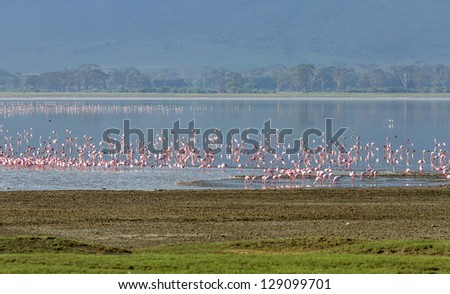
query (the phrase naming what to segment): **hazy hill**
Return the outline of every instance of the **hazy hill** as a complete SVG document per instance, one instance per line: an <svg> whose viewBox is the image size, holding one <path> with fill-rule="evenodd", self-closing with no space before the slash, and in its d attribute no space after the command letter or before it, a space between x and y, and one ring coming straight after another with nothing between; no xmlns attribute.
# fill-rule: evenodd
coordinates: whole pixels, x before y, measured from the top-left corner
<svg viewBox="0 0 450 294"><path fill-rule="evenodd" d="M448 53L450 49L450 1L440 0L291 0L268 1L264 0L171 0L66 0L12 1L0 0L0 68L26 73L77 67L81 64L94 63L106 67L134 66L144 71L165 67L175 69L195 70L206 66L239 69L279 63L290 65L301 63L312 63L320 65L373 63L382 64L414 63L418 62L449 64Z"/></svg>

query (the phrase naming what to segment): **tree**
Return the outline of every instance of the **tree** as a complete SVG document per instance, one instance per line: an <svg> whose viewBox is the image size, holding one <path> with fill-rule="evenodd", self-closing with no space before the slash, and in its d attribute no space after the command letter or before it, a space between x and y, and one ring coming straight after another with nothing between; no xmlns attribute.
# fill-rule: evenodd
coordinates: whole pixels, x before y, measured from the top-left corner
<svg viewBox="0 0 450 294"><path fill-rule="evenodd" d="M331 80L331 81L334 85L334 90L339 91L343 89L345 84L350 77L350 75L352 71L345 67L331 66L332 67L327 67L323 69L322 69L321 73L322 77L322 87L323 89L323 85L327 80Z"/></svg>
<svg viewBox="0 0 450 294"><path fill-rule="evenodd" d="M24 77L23 88L24 91L39 92L41 88L42 82L42 80L40 76L38 75L28 75Z"/></svg>
<svg viewBox="0 0 450 294"><path fill-rule="evenodd" d="M414 87L416 91L425 92L430 92L432 87L432 83L431 79L432 69L430 66L424 65L420 65L415 67L414 71L412 73L412 80Z"/></svg>
<svg viewBox="0 0 450 294"><path fill-rule="evenodd" d="M434 92L438 92L445 91L446 89L445 81L448 81L450 76L450 72L449 68L443 65L433 65L435 66L431 66L431 75L430 73L432 91Z"/></svg>
<svg viewBox="0 0 450 294"><path fill-rule="evenodd" d="M292 75L292 82L295 90L303 92L311 92L314 87L315 81L317 77L317 72L314 65L308 64L300 64L295 66L290 70Z"/></svg>
<svg viewBox="0 0 450 294"><path fill-rule="evenodd" d="M145 92L150 88L150 84L149 77L141 72L135 68L129 67L131 68L125 68L118 70L112 70L108 73L107 86L108 90L123 92Z"/></svg>
<svg viewBox="0 0 450 294"><path fill-rule="evenodd" d="M101 70L99 65L91 64L85 64L87 65L82 65L74 71L74 78L78 87L78 91L101 91L106 90L106 85L108 77L106 73Z"/></svg>
<svg viewBox="0 0 450 294"><path fill-rule="evenodd" d="M269 68L270 75L273 76L276 82L276 88L275 90L277 93L282 91L286 89L285 88L289 83L290 76L289 75L285 66L281 65L274 65Z"/></svg>
<svg viewBox="0 0 450 294"><path fill-rule="evenodd" d="M212 70L208 72L203 72L204 77L203 78L203 86L209 90L213 92L216 92L223 93L226 91L227 83L226 78L228 71L229 70L223 69L215 69L217 70Z"/></svg>
<svg viewBox="0 0 450 294"><path fill-rule="evenodd" d="M409 87L412 81L413 75L416 69L416 66L410 65L399 65L401 66L396 66L392 67L393 72L394 72L399 79L403 88L403 91L408 92Z"/></svg>
<svg viewBox="0 0 450 294"><path fill-rule="evenodd" d="M244 80L240 74L236 72L228 72L225 74L226 84L226 92L229 93L235 93L242 92L244 83Z"/></svg>

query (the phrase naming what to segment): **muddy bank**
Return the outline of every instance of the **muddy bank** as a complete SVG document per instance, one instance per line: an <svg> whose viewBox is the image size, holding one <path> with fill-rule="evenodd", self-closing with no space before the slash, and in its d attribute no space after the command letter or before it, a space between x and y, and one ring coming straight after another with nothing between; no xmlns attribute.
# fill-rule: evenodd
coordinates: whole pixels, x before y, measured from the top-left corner
<svg viewBox="0 0 450 294"><path fill-rule="evenodd" d="M282 238L305 236L334 236L348 238L381 239L450 239L450 189L446 187L436 188L332 189L272 190L180 191L17 191L0 193L0 236L29 235L59 236L101 244L133 248L167 243Z"/></svg>

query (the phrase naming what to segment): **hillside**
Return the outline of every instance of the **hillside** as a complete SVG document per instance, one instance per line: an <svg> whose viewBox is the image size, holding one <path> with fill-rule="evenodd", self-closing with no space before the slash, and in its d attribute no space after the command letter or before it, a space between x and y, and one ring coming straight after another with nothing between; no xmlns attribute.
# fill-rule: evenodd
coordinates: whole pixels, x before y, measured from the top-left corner
<svg viewBox="0 0 450 294"><path fill-rule="evenodd" d="M52 0L30 1L3 1L0 13L0 67L15 72L30 73L76 67L81 64L95 63L105 67L133 66L143 71L164 68L183 70L196 70L206 67L218 68L223 67L236 70L273 64L284 64L289 66L300 63L311 63L321 65L346 64L350 65L365 64L440 63L449 64L447 56L450 48L450 20L448 16L450 2L442 0L367 0L363 1L349 0L334 1L330 0L274 1L262 0L188 0L184 1L142 0L127 1L113 0Z"/></svg>

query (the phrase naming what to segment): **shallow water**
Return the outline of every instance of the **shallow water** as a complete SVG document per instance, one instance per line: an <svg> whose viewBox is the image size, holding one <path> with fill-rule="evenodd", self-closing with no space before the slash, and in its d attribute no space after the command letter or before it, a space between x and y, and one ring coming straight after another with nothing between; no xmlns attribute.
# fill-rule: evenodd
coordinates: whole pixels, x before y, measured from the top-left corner
<svg viewBox="0 0 450 294"><path fill-rule="evenodd" d="M362 147L371 142L378 148L366 162L362 152L360 162L351 169L363 172L369 164L379 172L400 172L406 169L404 158L394 165L387 164L381 156L388 135L394 150L402 145L410 150L412 155L410 168L413 172L418 170L417 160L421 159L423 151L446 150L450 138L447 129L450 124L450 100L429 98L417 99L320 99L211 99L115 99L111 100L77 99L52 100L41 99L0 100L0 124L3 124L0 142L5 151L5 144L12 141L16 156L25 152L28 145L38 148L43 141L57 140L61 145L67 137L77 137L82 142L85 135L92 137L92 142L97 146L102 140L102 133L109 128L123 129L123 119L129 119L132 128L148 129L153 128L157 133L163 128L172 128L174 121L179 120L181 128L186 128L189 121L194 120L196 129L218 128L225 134L228 129L263 128L265 121L270 120L274 129L293 128L295 138L299 138L307 128L325 129L325 118L333 118L333 128L348 127L341 142L349 149L359 135ZM245 187L243 175L262 175L265 166L258 168L252 162L246 168L247 156L242 156L244 169L237 169L233 161L222 153L217 156L215 164L226 163L231 167L224 170L216 167L200 171L197 167L174 168L164 167L122 167L115 169L102 167L88 168L37 168L0 167L0 190L65 189L138 189L142 190L165 189L189 189L194 188L219 189L223 188L240 189ZM350 177L342 177L340 185L345 186L365 187L376 186L422 186L448 184L444 179L400 177L382 177L352 181ZM311 187L314 179L307 179L293 182L287 180L268 181L267 188ZM425 157L427 162L424 167L426 172L431 172L428 159L431 153L426 152ZM291 161L300 159L297 154L285 158L288 166ZM250 188L261 188L261 179L255 180ZM348 171L333 169L334 174L348 175ZM18 136L22 137L20 149L16 148ZM331 182L325 182L322 186L331 186ZM320 139L312 143L318 146ZM279 155L283 150L282 146L278 150ZM24 138L25 133L33 134Z"/></svg>

